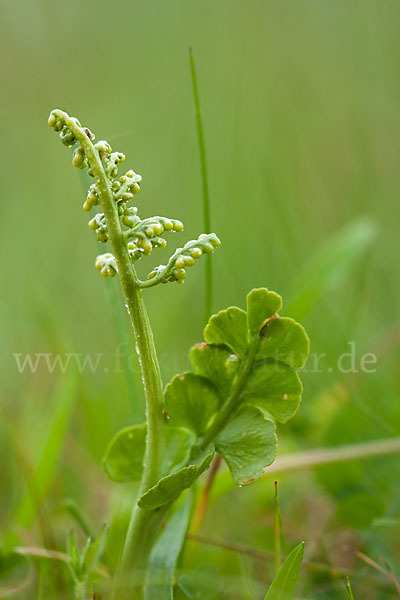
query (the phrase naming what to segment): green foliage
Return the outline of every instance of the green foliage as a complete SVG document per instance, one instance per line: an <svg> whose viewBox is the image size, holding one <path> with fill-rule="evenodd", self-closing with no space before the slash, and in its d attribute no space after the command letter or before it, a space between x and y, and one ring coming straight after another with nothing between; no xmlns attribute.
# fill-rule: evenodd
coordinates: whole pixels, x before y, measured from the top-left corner
<svg viewBox="0 0 400 600"><path fill-rule="evenodd" d="M119 150L123 143L145 179L138 201L144 200L139 213L181 215L192 233L201 222L200 191L188 82L185 78L185 48L190 38L195 47L207 145L213 220L227 251L215 263L214 312L240 300L254 283L284 292L285 313L307 324L315 352L328 352L319 374L305 374L304 410L280 432L280 454L343 444L356 444L399 433L397 321L399 300L398 254L400 123L397 114L400 98L398 26L399 3L391 1L258 3L206 3L200 12L196 4L132 3L116 3L111 12L106 1L79 4L79 14L60 3L45 4L25 1L2 3L3 56L10 58L2 76L6 97L2 115L3 144L10 159L3 170L2 239L4 249L1 323L2 363L1 404L9 407L24 451L36 468L48 426L46 416L60 401L54 393L60 372L17 375L10 352L115 352L114 330L108 303L100 285L119 285L118 275L111 281L96 281L85 261L97 245L95 233L78 236L86 215L74 213L81 183L86 184L86 171L62 172L69 152L38 126L47 102L58 101L80 108ZM40 495L56 541L62 539L66 517L57 510L63 493L73 494L83 512L94 519L99 510L114 512L124 524L125 507L133 505L132 486L112 486L93 465L119 426L143 422L141 383L128 345L128 371L136 380L136 392L124 386L123 374L80 372L73 422L60 434L61 451L52 455L55 464ZM398 559L399 531L364 523L369 530L353 533L352 520L335 508L354 493L370 494L385 504L385 519L397 517L400 462L397 455L343 462L319 468L334 485L321 487L313 466L284 476L281 494L291 539L307 534L324 542L313 549L313 560L337 565L343 540L371 556ZM203 281L198 272L192 289L164 289L149 304L166 384L176 371L171 364L196 340L203 311ZM225 469L215 480L213 490L228 479L224 495L216 504L213 492L206 522L207 533L230 542L248 540L265 548L266 529L259 527L261 512L269 522L266 506L271 475L248 490L234 491ZM13 517L18 502L28 489L14 450L2 434L1 530L18 544L42 545L37 511L31 513L28 538ZM198 552L187 552L186 567L214 560L224 575L224 596L247 600L264 597L258 586L265 573L258 561L198 544ZM358 215L364 215L378 231L360 252L349 246L341 261L342 275L334 278L327 262L311 280L306 272L345 224L357 236ZM336 371L335 359L353 339L359 352L378 350L378 373L346 378ZM394 600L396 593L380 585L383 579L359 561L352 564L355 597ZM322 600L347 597L342 582L304 570L304 597ZM59 564L46 559L42 599L61 598L64 590L46 589ZM320 291L302 306L289 308L309 284ZM26 588L11 596L22 600L36 598L34 575ZM124 532L121 527L110 545L110 555L116 558ZM334 432L325 432L339 410L344 416ZM60 348L66 329L73 339ZM117 298L113 308L126 320ZM27 99L21 88L36 90ZM331 507L327 523L323 518L327 505ZM179 245L177 233L167 240ZM95 595L108 595L98 585ZM200 267L215 260L206 256ZM246 37L246 52L238 40ZM102 94L104 76L109 83Z"/></svg>
<svg viewBox="0 0 400 600"><path fill-rule="evenodd" d="M273 319L268 326L268 335L263 336L260 343L257 359L262 360L273 359L284 363L295 369L300 369L305 365L309 352L309 342L306 336L304 336L304 330L302 326L292 319L284 317L277 319Z"/></svg>
<svg viewBox="0 0 400 600"><path fill-rule="evenodd" d="M266 289L257 289L259 290L254 290L247 295L247 318L250 335L258 334L267 319L278 313L282 306L282 300L279 295Z"/></svg>
<svg viewBox="0 0 400 600"><path fill-rule="evenodd" d="M49 125L58 132L64 145L74 147L73 164L94 178L83 207L86 212L98 205L103 209L90 220L89 225L101 243L111 242L112 251L97 256L96 266L104 277L119 276L136 338L146 397L147 423L122 429L111 441L103 459L104 470L113 481L140 481L138 508L133 510L122 561L132 581L149 558L164 513L160 508L166 509L208 469L216 449L225 460L236 483L240 486L255 481L275 458L277 447L275 422L284 423L294 415L301 401L302 385L296 370L304 365L309 351L309 341L303 328L291 319L278 317L283 303L279 295L264 288L252 290L247 297L247 312L237 307L230 307L212 316L204 329L205 344L197 345L190 353L194 371L175 376L162 392L160 371L153 336L141 295L142 289L171 281L182 283L186 276L185 268L191 266L204 254L211 254L221 243L214 233L205 233L176 250L166 264L154 268L143 282L138 278L134 264L154 250L166 247L165 233L183 231L181 221L158 216L140 219L137 208L128 204L140 190L141 176L130 170L119 177L118 168L126 158L121 152L113 152L109 143L103 140L94 144L95 135L62 110L53 110L49 118ZM101 555L105 536L93 543L89 540L83 551L79 551L71 534L69 541L69 565L75 584L75 598L84 598L87 582ZM168 580L180 549L184 526L178 513L170 531L163 536L153 560L164 562L168 556ZM186 593L191 597L213 597L209 589L199 593L199 580L207 579L196 571L192 577L195 581L194 592L190 592L190 579L186 581ZM166 553L176 526L179 534L170 557ZM170 581L164 581L164 592L170 596ZM125 558L128 551L136 567L132 568Z"/></svg>
<svg viewBox="0 0 400 600"><path fill-rule="evenodd" d="M160 479L156 485L151 488L140 497L137 504L142 508L147 509L153 509L158 508L173 501L178 498L182 491L192 486L196 479L209 467L215 451L213 450L207 452L205 456L199 457L197 461L189 465L182 468L176 472Z"/></svg>
<svg viewBox="0 0 400 600"><path fill-rule="evenodd" d="M230 348L235 353L237 357L242 358L245 356L248 347L249 341L246 312L237 307L232 307L223 310L211 317L204 331L204 337L207 342L211 344L224 344Z"/></svg>
<svg viewBox="0 0 400 600"><path fill-rule="evenodd" d="M222 584L218 569L212 564L206 564L198 567L189 573L182 574L178 580L178 586L184 593L186 597L195 600L210 600L222 591Z"/></svg>
<svg viewBox="0 0 400 600"><path fill-rule="evenodd" d="M170 519L167 526L161 534L150 556L145 591L145 600L173 600L173 589L175 568L185 537L186 531L188 527L190 514L192 503L192 496L190 491Z"/></svg>
<svg viewBox="0 0 400 600"><path fill-rule="evenodd" d="M210 380L218 391L221 397L226 397L229 393L234 378L238 370L240 362L237 356L233 354L231 350L225 346L212 345L205 343L201 343L195 345L190 352L190 359L195 372Z"/></svg>
<svg viewBox="0 0 400 600"><path fill-rule="evenodd" d="M125 428L119 431L111 440L106 450L103 460L103 466L107 475L114 481L140 481L143 471L143 460L144 456L147 430L147 424L142 424Z"/></svg>
<svg viewBox="0 0 400 600"><path fill-rule="evenodd" d="M217 412L221 401L217 391L213 383L203 376L192 373L184 373L173 378L167 386L165 390L165 409L168 415L173 415L174 426L185 427L193 432L198 436L202 435L205 431L213 415Z"/></svg>
<svg viewBox="0 0 400 600"><path fill-rule="evenodd" d="M74 533L72 530L68 537L67 549L68 557L68 567L74 583L75 589L75 596L76 600L85 600L86 596L86 588L90 579L97 567L105 548L106 539L108 531L105 525L96 541L89 538L82 550L77 546Z"/></svg>
<svg viewBox="0 0 400 600"><path fill-rule="evenodd" d="M140 481L143 473L143 464L146 444L147 424L126 427L119 431L109 443L103 461L103 466L108 476L114 481L120 482L127 481ZM193 442L193 436L187 429L172 427L165 430L165 452L163 453L161 471L162 475L168 474L179 468L188 456Z"/></svg>
<svg viewBox="0 0 400 600"><path fill-rule="evenodd" d="M277 444L274 421L284 423L294 415L301 400L302 386L299 376L295 369L304 365L309 351L309 341L302 326L289 318L280 318L277 312L282 306L281 297L262 287L251 292L247 295L247 312L237 307L231 307L212 316L205 328L204 335L207 343L198 344L191 349L190 356L195 373L188 373L174 378L166 389L165 395L169 424L186 427L196 433L200 448L212 441L226 461L237 484L242 485L256 480L262 473L264 468L274 460Z"/></svg>
<svg viewBox="0 0 400 600"><path fill-rule="evenodd" d="M229 421L216 438L216 450L222 455L230 470L235 483L239 485L250 483L261 476L265 467L274 461L277 449L277 437L274 424L266 412L255 406L244 403Z"/></svg>
<svg viewBox="0 0 400 600"><path fill-rule="evenodd" d="M93 537L90 526L76 503L72 498L68 498L63 501L63 506L77 523L80 527L87 537Z"/></svg>
<svg viewBox="0 0 400 600"><path fill-rule="evenodd" d="M257 363L248 379L247 384L242 396L244 400L250 401L260 407L269 412L274 419L279 422L284 423L294 416L297 411L301 400L302 386L300 379L297 373L284 363L273 362Z"/></svg>
<svg viewBox="0 0 400 600"><path fill-rule="evenodd" d="M166 436L163 455L169 462L169 468L162 467L160 481L140 497L139 506L150 509L164 505L178 497L181 491L191 485L208 466L212 452L205 459L203 453L209 444L213 444L226 461L236 484L243 485L253 482L261 476L265 467L273 462L277 449L275 421L284 423L294 415L300 402L302 389L300 378L292 366L303 366L309 352L309 341L301 325L288 318L280 318L276 312L282 306L281 297L263 288L249 292L247 299L248 312L234 306L211 317L205 328L204 335L208 343L198 344L191 349L190 356L195 372L187 372L172 379L165 389ZM145 451L146 425L125 428L111 441L104 459L105 471L115 481L140 480L143 470L143 458ZM189 451L194 439L184 435L185 431L196 437L196 443ZM175 448L172 460L170 448ZM181 469L174 468L180 462ZM199 452L203 459L198 461Z"/></svg>
<svg viewBox="0 0 400 600"><path fill-rule="evenodd" d="M264 600L293 600L300 572L304 550L304 542L302 542L292 550L280 568L271 585Z"/></svg>

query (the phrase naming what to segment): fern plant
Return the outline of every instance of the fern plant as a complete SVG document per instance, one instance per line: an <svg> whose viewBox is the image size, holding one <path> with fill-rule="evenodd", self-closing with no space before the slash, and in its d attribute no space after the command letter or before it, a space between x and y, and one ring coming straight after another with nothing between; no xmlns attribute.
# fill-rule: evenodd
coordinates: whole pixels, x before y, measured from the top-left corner
<svg viewBox="0 0 400 600"><path fill-rule="evenodd" d="M113 481L140 481L138 497L133 499L132 515L125 540L120 567L114 578L113 598L152 598L173 596L153 596L154 584L150 583L151 561L163 522L169 518L175 502L208 468L216 452L223 457L239 487L255 481L274 460L277 449L276 423L285 423L297 412L303 388L297 371L305 364L309 350L309 340L302 326L289 318L278 316L283 305L280 296L265 288L252 290L246 298L246 310L233 306L211 317L204 330L204 339L189 351L193 370L177 375L164 389L152 332L142 295L144 290L169 282L184 283L186 270L205 254L210 254L221 244L215 233L203 234L176 250L165 263L150 271L146 280L139 279L134 265L158 248L166 247L165 233L183 231L183 225L179 220L158 216L142 219L131 203L140 189L141 177L130 169L120 176L119 169L126 157L121 153L113 151L107 141L96 142L92 132L62 110L53 110L48 124L59 133L62 143L74 149L72 165L85 170L94 179L82 208L88 212L98 207L99 211L88 223L100 242L110 244L111 250L97 257L95 265L104 277L119 276L126 306L131 320L142 372L146 405L146 421L141 425L128 426L114 436L106 450L103 463L105 471Z"/></svg>

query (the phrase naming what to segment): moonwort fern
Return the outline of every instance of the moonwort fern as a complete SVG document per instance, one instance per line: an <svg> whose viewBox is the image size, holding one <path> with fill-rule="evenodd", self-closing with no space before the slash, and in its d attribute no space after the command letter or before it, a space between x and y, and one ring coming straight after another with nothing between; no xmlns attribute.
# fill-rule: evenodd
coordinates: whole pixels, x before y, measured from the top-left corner
<svg viewBox="0 0 400 600"><path fill-rule="evenodd" d="M245 310L233 306L211 317L204 331L204 339L189 351L193 370L176 375L164 390L152 332L141 292L162 283L174 282L183 283L187 270L204 254L210 254L221 244L215 233L203 234L176 250L165 263L150 271L146 280L139 279L135 267L137 262L166 245L165 233L183 231L183 225L179 220L158 216L140 219L137 208L130 204L140 190L141 177L131 169L119 176L119 168L126 158L122 153L113 151L107 141L96 142L92 132L62 110L53 110L49 118L49 125L60 134L61 142L74 149L72 165L85 170L94 179L82 208L88 212L98 207L99 211L88 223L99 241L110 244L110 250L97 257L95 265L104 277L119 276L127 309L132 323L142 371L146 404L146 421L141 425L128 426L114 436L106 450L103 462L106 474L115 481L140 481L138 497L133 500L132 516L126 536L120 569L115 578L114 598L142 598L146 570L162 524L174 503L186 488L190 488L209 465L216 451L223 457L236 483L240 486L251 483L261 476L265 467L273 462L277 449L276 423L285 423L297 412L303 388L297 371L305 364L309 350L309 341L302 326L289 318L278 316L282 306L281 296L265 288L252 290L247 297Z"/></svg>

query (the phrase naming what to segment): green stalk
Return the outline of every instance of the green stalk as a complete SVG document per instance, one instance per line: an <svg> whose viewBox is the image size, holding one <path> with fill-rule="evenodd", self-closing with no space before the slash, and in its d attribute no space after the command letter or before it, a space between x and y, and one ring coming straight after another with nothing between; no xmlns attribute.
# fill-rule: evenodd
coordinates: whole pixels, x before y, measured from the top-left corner
<svg viewBox="0 0 400 600"><path fill-rule="evenodd" d="M193 54L191 46L189 48L190 63L195 109L200 157L201 173L203 193L203 206L204 228L205 233L211 233L211 225L210 206L206 160L206 156L203 126L200 107L200 103L197 79ZM205 321L206 323L212 312L212 266L211 255L206 258L205 273Z"/></svg>
<svg viewBox="0 0 400 600"><path fill-rule="evenodd" d="M354 600L354 596L353 594L351 585L349 577L347 575L346 580L346 585L348 592L348 593L350 600Z"/></svg>
<svg viewBox="0 0 400 600"><path fill-rule="evenodd" d="M102 208L105 216L109 238L117 264L126 307L128 311L136 338L136 346L142 373L146 401L147 435L143 475L140 486L140 494L144 492L158 481L160 474L161 455L163 448L163 389L160 370L152 332L135 271L129 256L125 238L119 218L116 203L100 157L86 133L78 124L65 113L63 113L66 125L71 129L83 148L96 182L99 191ZM133 581L138 571L145 567L151 547L159 529L164 511L146 511L137 507L135 499L122 559L122 576L128 567L130 571L129 581Z"/></svg>
<svg viewBox="0 0 400 600"><path fill-rule="evenodd" d="M87 597L86 592L87 585L86 584L86 580L85 582L81 581L76 581L74 587L74 599L77 600L86 600Z"/></svg>

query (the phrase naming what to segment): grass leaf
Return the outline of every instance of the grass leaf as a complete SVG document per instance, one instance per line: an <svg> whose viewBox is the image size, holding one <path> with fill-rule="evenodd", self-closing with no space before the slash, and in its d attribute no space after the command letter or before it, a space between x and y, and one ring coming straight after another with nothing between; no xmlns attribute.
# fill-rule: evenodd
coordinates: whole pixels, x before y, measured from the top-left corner
<svg viewBox="0 0 400 600"><path fill-rule="evenodd" d="M354 596L352 590L350 580L348 576L346 579L346 586L348 591L348 595L350 600L354 600Z"/></svg>
<svg viewBox="0 0 400 600"><path fill-rule="evenodd" d="M176 564L184 542L186 532L189 522L190 513L192 504L192 495L189 493L184 499L180 506L172 516L166 528L162 533L151 554L148 570L145 591L145 600L173 600L173 583Z"/></svg>
<svg viewBox="0 0 400 600"><path fill-rule="evenodd" d="M211 225L210 206L208 182L205 145L203 124L201 115L199 93L194 58L191 46L189 52L191 74L194 100L195 108L199 150L202 183L203 199L203 209L204 229L205 233L211 233ZM207 256L206 264L205 283L205 322L209 317L212 310L212 295L213 291L212 276L212 264L211 257Z"/></svg>
<svg viewBox="0 0 400 600"><path fill-rule="evenodd" d="M304 542L302 542L292 550L292 551L288 556L276 575L266 595L265 600L293 600L297 583L299 577L304 550Z"/></svg>

